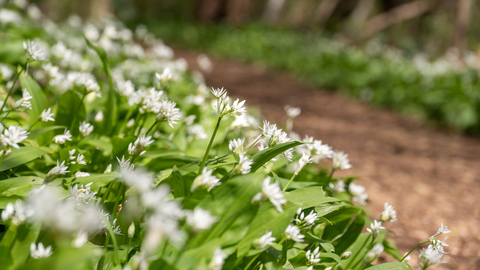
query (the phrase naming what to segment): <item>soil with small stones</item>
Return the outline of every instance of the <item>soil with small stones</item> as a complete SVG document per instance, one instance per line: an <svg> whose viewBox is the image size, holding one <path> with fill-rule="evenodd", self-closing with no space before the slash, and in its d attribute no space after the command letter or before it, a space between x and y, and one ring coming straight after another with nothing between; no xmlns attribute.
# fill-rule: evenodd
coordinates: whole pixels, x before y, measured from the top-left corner
<svg viewBox="0 0 480 270"><path fill-rule="evenodd" d="M442 222L452 230L448 240L448 254L444 256L445 264L433 266L428 269L480 269L480 140L427 126L419 121L383 109L373 108L367 104L346 97L338 93L326 91L300 83L285 73L267 70L256 65L210 57L213 63L213 69L209 72L203 72L207 84L214 87L225 87L230 95L245 99L248 106L255 106L259 108L266 119L273 122L284 123L285 119L284 105L288 105L301 108L301 115L294 120L294 130L302 136L309 135L349 154L352 169L338 173L337 175L355 175L359 177L359 184L366 186L369 196L370 218L378 217L383 209L384 202L392 204L397 211L398 221L384 224L388 229L394 231L390 235L396 242L401 252L406 252L419 242L427 239L437 231ZM175 49L176 57L185 58L193 70L200 70L197 61L199 53L181 49ZM416 270L418 250L413 255L410 263Z"/></svg>

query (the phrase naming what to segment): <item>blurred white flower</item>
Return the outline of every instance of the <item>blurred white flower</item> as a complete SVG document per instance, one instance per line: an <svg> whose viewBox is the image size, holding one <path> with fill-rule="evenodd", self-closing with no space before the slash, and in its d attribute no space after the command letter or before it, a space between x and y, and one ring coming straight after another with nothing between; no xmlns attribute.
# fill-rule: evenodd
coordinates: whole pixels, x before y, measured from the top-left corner
<svg viewBox="0 0 480 270"><path fill-rule="evenodd" d="M283 198L283 195L284 197L282 190L281 190L278 182L276 182L272 184L270 183L271 179L270 177L266 177L263 182L262 187L262 191L258 193L253 197L251 202L254 203L262 202L268 199L271 201L271 202L279 212L283 212L282 205L288 201Z"/></svg>
<svg viewBox="0 0 480 270"><path fill-rule="evenodd" d="M38 243L38 249L37 246L35 243L31 243L30 250L30 256L35 259L44 258L51 256L53 253L51 246L48 246L46 249L43 244L44 243Z"/></svg>
<svg viewBox="0 0 480 270"><path fill-rule="evenodd" d="M294 173L294 175L298 175L299 173L305 165L312 162L313 160L314 159L310 158L310 154L308 153L304 153L300 159L299 159L297 167Z"/></svg>
<svg viewBox="0 0 480 270"><path fill-rule="evenodd" d="M194 180L191 188L191 192L193 192L198 189L206 189L210 191L215 187L221 185L218 178L212 175L213 171L214 170L207 170L207 166L206 168L205 166L201 174L197 176Z"/></svg>
<svg viewBox="0 0 480 270"><path fill-rule="evenodd" d="M91 189L91 185L94 183L92 182L84 186L82 185L78 186L78 184L74 184L76 185L70 187L70 195L78 202L88 203L91 198L97 194L97 192L92 192ZM74 175L77 177L84 177L82 176L78 176L77 174L82 172L78 172ZM86 176L90 176L88 174L88 172Z"/></svg>
<svg viewBox="0 0 480 270"><path fill-rule="evenodd" d="M339 151L335 151L333 154L333 168L342 170L349 169L352 167L349 162L348 155L343 152Z"/></svg>
<svg viewBox="0 0 480 270"><path fill-rule="evenodd" d="M208 136L205 132L204 128L200 125L196 124L187 127L187 131L188 137L190 141L197 140L197 139L199 140L208 138Z"/></svg>
<svg viewBox="0 0 480 270"><path fill-rule="evenodd" d="M306 236L300 233L300 229L296 226L291 224L289 224L284 233L287 239L290 239L296 242L304 242L304 239L302 239Z"/></svg>
<svg viewBox="0 0 480 270"><path fill-rule="evenodd" d="M96 123L97 122L98 123L103 121L104 115L102 111L99 111L96 115L94 119Z"/></svg>
<svg viewBox="0 0 480 270"><path fill-rule="evenodd" d="M207 211L198 207L197 207L192 211L187 212L186 217L186 223L194 230L192 231L198 232L209 229L212 225L214 223L217 221L217 218L213 216Z"/></svg>
<svg viewBox="0 0 480 270"><path fill-rule="evenodd" d="M128 147L128 151L129 153L132 157L136 157L144 154L147 151L144 151L144 148L148 146L154 142L155 141L150 139L153 137L149 136L146 136L145 134L141 137L137 138L137 139L134 143L130 143Z"/></svg>
<svg viewBox="0 0 480 270"><path fill-rule="evenodd" d="M205 54L201 54L197 57L197 61L199 65L199 66L203 71L207 72L211 72L213 67L213 65L210 59Z"/></svg>
<svg viewBox="0 0 480 270"><path fill-rule="evenodd" d="M225 260L227 256L222 250L221 248L217 248L214 252L213 258L212 259L208 265L208 269L211 270L221 270L223 266Z"/></svg>
<svg viewBox="0 0 480 270"><path fill-rule="evenodd" d="M44 122L53 121L55 121L54 117L53 119L54 114L52 113L51 112L51 108L50 108L43 110L41 114L40 115L40 120Z"/></svg>
<svg viewBox="0 0 480 270"><path fill-rule="evenodd" d="M19 149L19 147L18 143L20 143L27 139L27 137L29 133L22 128L15 125L11 125L6 129L4 129L3 134L1 134L0 138L2 142L3 145L5 146L9 145L15 148Z"/></svg>
<svg viewBox="0 0 480 270"><path fill-rule="evenodd" d="M79 130L83 138L89 135L93 132L94 126L89 123L85 121L84 121L80 123Z"/></svg>
<svg viewBox="0 0 480 270"><path fill-rule="evenodd" d="M291 107L288 105L287 104L284 108L286 112L288 118L294 118L298 116L301 112L301 109L296 107Z"/></svg>
<svg viewBox="0 0 480 270"><path fill-rule="evenodd" d="M79 178L82 177L87 177L91 175L87 172L83 172L79 171L75 173L75 177Z"/></svg>
<svg viewBox="0 0 480 270"><path fill-rule="evenodd" d="M60 175L64 175L70 171L67 171L68 167L69 166L65 166L65 161L61 161L63 162L60 165L59 160L57 160L57 165L50 170L47 174L45 178L44 182L47 183L54 180L60 176Z"/></svg>
<svg viewBox="0 0 480 270"><path fill-rule="evenodd" d="M30 101L33 98L27 90L25 87L22 92L22 98L15 102L14 108L23 111L28 109L32 109L32 105Z"/></svg>
<svg viewBox="0 0 480 270"><path fill-rule="evenodd" d="M377 238L379 233L381 229L385 229L385 227L381 226L382 224L381 220L379 223L377 220L373 220L375 221L369 226L372 228L367 228L367 231L371 233L373 235L373 239L375 239Z"/></svg>
<svg viewBox="0 0 480 270"><path fill-rule="evenodd" d="M33 41L27 40L29 41L23 42L23 46L26 53L27 61L35 61L33 60L40 61L47 61L46 57L46 53L41 49L39 43Z"/></svg>
<svg viewBox="0 0 480 270"><path fill-rule="evenodd" d="M155 73L155 75L157 79L164 88L168 83L169 83L172 78L172 73L170 69L171 68L165 68L162 73L163 74Z"/></svg>
<svg viewBox="0 0 480 270"><path fill-rule="evenodd" d="M362 204L365 204L367 199L368 199L368 195L365 192L365 187L354 183L350 183L348 187L349 192L353 195L352 201L356 201Z"/></svg>
<svg viewBox="0 0 480 270"><path fill-rule="evenodd" d="M313 265L315 265L319 263L321 259L320 258L320 253L319 251L320 247L316 247L313 252L310 250L307 251L305 257L306 255L307 260Z"/></svg>
<svg viewBox="0 0 480 270"><path fill-rule="evenodd" d="M239 159L238 163L235 168L234 171L238 173L244 174L248 174L251 170L251 164L254 162L243 154L245 153L240 152L239 155Z"/></svg>
<svg viewBox="0 0 480 270"><path fill-rule="evenodd" d="M443 253L439 252L439 251L434 249L432 245L428 245L427 249L422 249L420 252L418 259L419 269L422 270L426 269L430 266L434 265L435 264L440 264L445 262L443 260L442 262Z"/></svg>
<svg viewBox="0 0 480 270"><path fill-rule="evenodd" d="M55 143L62 144L64 144L67 140L70 141L72 140L72 136L69 130L65 129L64 132L64 134L62 134L54 136L53 141L54 139Z"/></svg>
<svg viewBox="0 0 480 270"><path fill-rule="evenodd" d="M367 264L372 262L379 257L382 252L384 251L384 247L381 243L377 243L372 249L368 251L364 258L364 263Z"/></svg>
<svg viewBox="0 0 480 270"><path fill-rule="evenodd" d="M331 188L334 193L345 192L345 184L343 180L338 180L334 183L329 183L329 187Z"/></svg>
<svg viewBox="0 0 480 270"><path fill-rule="evenodd" d="M384 210L381 215L380 220L380 221L385 222L393 222L397 220L397 214L393 207L386 202L385 202L384 206Z"/></svg>
<svg viewBox="0 0 480 270"><path fill-rule="evenodd" d="M268 246L271 246L276 239L275 237L272 237L272 232L270 231L266 231L266 233L259 238L254 240L253 243L254 248L258 249L262 249Z"/></svg>
<svg viewBox="0 0 480 270"><path fill-rule="evenodd" d="M156 121L159 122L167 121L169 125L173 128L173 124L176 124L179 119L180 121L181 115L180 110L176 107L176 103L172 101L165 100L160 103L160 104L157 117L156 116Z"/></svg>

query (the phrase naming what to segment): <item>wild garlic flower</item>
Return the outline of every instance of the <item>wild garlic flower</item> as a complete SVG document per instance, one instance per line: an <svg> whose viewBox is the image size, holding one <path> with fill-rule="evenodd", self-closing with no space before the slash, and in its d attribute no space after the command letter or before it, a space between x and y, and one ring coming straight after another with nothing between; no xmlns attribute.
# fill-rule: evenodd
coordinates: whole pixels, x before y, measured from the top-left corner
<svg viewBox="0 0 480 270"><path fill-rule="evenodd" d="M185 125L186 124L188 126L192 125L194 122L196 118L196 115L190 115L184 118Z"/></svg>
<svg viewBox="0 0 480 270"><path fill-rule="evenodd" d="M56 78L59 74L60 68L58 66L54 66L50 63L48 63L43 65L43 68L47 76L52 79Z"/></svg>
<svg viewBox="0 0 480 270"><path fill-rule="evenodd" d="M251 171L251 166L253 162L253 161L244 155L245 154L241 152L240 154L239 152L239 160L234 170L236 173L247 174Z"/></svg>
<svg viewBox="0 0 480 270"><path fill-rule="evenodd" d="M368 199L368 194L365 193L366 188L365 187L354 183L350 183L348 189L348 190L353 196L352 200L355 201L356 201L362 204L365 204L367 199Z"/></svg>
<svg viewBox="0 0 480 270"><path fill-rule="evenodd" d="M213 67L213 65L210 59L204 54L202 54L198 56L197 59L198 64L201 69L206 72L211 72Z"/></svg>
<svg viewBox="0 0 480 270"><path fill-rule="evenodd" d="M343 152L339 151L337 151L333 153L333 167L336 171L338 169L342 170L349 169L352 167L349 162L348 155Z"/></svg>
<svg viewBox="0 0 480 270"><path fill-rule="evenodd" d="M381 243L377 243L372 249L368 251L364 258L364 263L367 264L372 262L379 257L382 252L384 251L384 247Z"/></svg>
<svg viewBox="0 0 480 270"><path fill-rule="evenodd" d="M15 125L11 125L6 129L4 130L0 137L1 141L5 148L8 144L9 145L17 149L19 149L19 147L18 143L20 143L27 139L29 132L26 131L22 128Z"/></svg>
<svg viewBox="0 0 480 270"><path fill-rule="evenodd" d="M117 87L118 91L122 96L129 97L133 94L135 93L135 85L129 80L125 81L121 80L117 82Z"/></svg>
<svg viewBox="0 0 480 270"><path fill-rule="evenodd" d="M243 153L244 149L243 150L243 146L245 139L234 139L229 141L229 150L236 154Z"/></svg>
<svg viewBox="0 0 480 270"><path fill-rule="evenodd" d="M103 121L104 117L104 115L102 111L100 111L95 115L94 119L96 123L97 122L98 123Z"/></svg>
<svg viewBox="0 0 480 270"><path fill-rule="evenodd" d="M422 249L420 252L418 259L419 268L420 270L424 270L431 266L435 264L440 264L445 262L441 260L444 254L435 249L434 249L432 245L428 245L427 249Z"/></svg>
<svg viewBox="0 0 480 270"><path fill-rule="evenodd" d="M52 247L50 246L49 245L46 249L43 244L44 243L38 243L38 249L37 246L35 243L31 243L30 250L30 256L35 259L44 258L51 256L53 254Z"/></svg>
<svg viewBox="0 0 480 270"><path fill-rule="evenodd" d="M68 141L72 141L72 136L69 130L65 129L64 132L64 134L62 134L54 136L53 140L56 142L54 143L63 144L68 140Z"/></svg>
<svg viewBox="0 0 480 270"><path fill-rule="evenodd" d="M134 163L133 165L130 161L130 159L125 160L125 158L123 155L121 161L117 156L117 161L118 161L120 166L120 170L133 171L134 167Z"/></svg>
<svg viewBox="0 0 480 270"><path fill-rule="evenodd" d="M284 108L288 118L294 118L301 114L301 109L296 107L291 107L288 105L287 104Z"/></svg>
<svg viewBox="0 0 480 270"><path fill-rule="evenodd" d="M216 101L213 106L214 108L214 112L221 118L228 116L239 116L245 114L246 110L244 106L245 100L241 102L238 98L230 105L229 98L225 89L213 89L212 87L211 93L216 97Z"/></svg>
<svg viewBox="0 0 480 270"><path fill-rule="evenodd" d="M216 222L218 219L210 214L210 212L199 207L197 207L192 211L187 212L186 217L186 222L196 233L209 229L212 225L212 224Z"/></svg>
<svg viewBox="0 0 480 270"><path fill-rule="evenodd" d="M212 175L213 171L214 170L207 170L207 167L204 167L202 173L195 178L191 187L191 192L193 192L198 189L206 189L210 192L214 187L221 185L219 181L220 179Z"/></svg>
<svg viewBox="0 0 480 270"><path fill-rule="evenodd" d="M442 222L440 226L440 227L437 233L431 237L429 238L432 239L433 239L437 237L442 234L450 234L451 232L452 231L448 229L448 226L444 226Z"/></svg>
<svg viewBox="0 0 480 270"><path fill-rule="evenodd" d="M334 193L345 192L345 184L343 180L338 180L334 183L329 183L329 187L331 188Z"/></svg>
<svg viewBox="0 0 480 270"><path fill-rule="evenodd" d="M138 99L142 99L142 102L140 112L143 113L148 112L159 113L159 112L163 105L161 99L165 92L156 90L154 87L151 87L145 90L139 90L139 91L134 94L136 94ZM130 94L130 98L134 97ZM136 103L136 100L131 102Z"/></svg>
<svg viewBox="0 0 480 270"><path fill-rule="evenodd" d="M384 210L381 215L380 220L380 221L385 222L393 222L397 220L397 214L393 207L386 202L385 202L384 206Z"/></svg>
<svg viewBox="0 0 480 270"><path fill-rule="evenodd" d="M315 265L319 263L321 259L320 258L320 253L319 251L320 247L316 247L313 252L310 250L307 251L305 256L311 265Z"/></svg>
<svg viewBox="0 0 480 270"><path fill-rule="evenodd" d="M130 143L128 147L128 150L129 154L133 157L135 157L143 155L146 151L144 151L144 147L146 147L150 145L150 144L154 142L155 141L150 139L153 137L144 135L142 137L138 138L137 139L134 143Z"/></svg>
<svg viewBox="0 0 480 270"><path fill-rule="evenodd" d="M79 178L82 177L87 177L91 175L87 172L83 172L79 171L75 173L75 177Z"/></svg>
<svg viewBox="0 0 480 270"><path fill-rule="evenodd" d="M254 203L260 203L266 201L268 198L271 202L279 212L283 212L282 205L283 204L287 202L284 198L283 195L284 197L282 190L281 190L278 182L271 184L271 179L270 177L266 177L263 182L262 187L262 191L258 193L253 197L251 202Z"/></svg>
<svg viewBox="0 0 480 270"><path fill-rule="evenodd" d="M211 270L221 270L223 266L224 262L227 257L227 255L223 252L221 248L217 248L214 252L213 258L212 259L208 265L208 269Z"/></svg>
<svg viewBox="0 0 480 270"><path fill-rule="evenodd" d="M82 137L85 137L89 135L93 132L94 126L89 123L85 121L84 121L80 123L79 130L80 132Z"/></svg>
<svg viewBox="0 0 480 270"><path fill-rule="evenodd" d="M26 52L26 54L27 62L36 61L47 61L46 57L46 53L40 48L40 44L36 42L28 40L29 41L23 42L23 47Z"/></svg>
<svg viewBox="0 0 480 270"><path fill-rule="evenodd" d="M266 231L266 233L259 238L254 240L253 243L254 248L257 249L262 249L268 246L271 246L276 239L275 237L272 237L272 232L270 231Z"/></svg>
<svg viewBox="0 0 480 270"><path fill-rule="evenodd" d="M166 238L174 242L180 242L183 238L182 231L178 227L178 220L166 217L162 215L156 214L147 219L145 223L146 231L144 239L142 245L143 250L148 254L155 252L162 240Z"/></svg>
<svg viewBox="0 0 480 270"><path fill-rule="evenodd" d="M94 80L90 78L85 78L83 82L83 84L85 87L87 93L91 93L93 92L95 93L97 97L101 97L101 89L97 82Z"/></svg>
<svg viewBox="0 0 480 270"><path fill-rule="evenodd" d="M385 227L381 226L382 224L381 220L379 223L377 220L373 220L375 221L370 225L371 227L372 228L367 228L367 231L371 233L373 235L373 239L375 239L377 238L379 233L381 229L385 229Z"/></svg>
<svg viewBox="0 0 480 270"><path fill-rule="evenodd" d="M63 162L60 165L59 160L57 160L57 165L50 170L47 174L44 180L44 183L47 183L52 181L56 179L61 175L64 175L70 171L67 171L68 167L69 166L65 166L65 161L61 161Z"/></svg>
<svg viewBox="0 0 480 270"><path fill-rule="evenodd" d="M91 198L97 194L97 192L92 192L91 190L91 186L94 182L90 182L90 183L84 186L82 185L78 186L78 184L74 184L76 185L70 187L70 195L78 202L82 202L88 204ZM77 177L80 177L76 174L80 172L78 172L74 175Z"/></svg>
<svg viewBox="0 0 480 270"><path fill-rule="evenodd" d="M196 124L187 127L187 131L188 137L190 141L197 140L197 139L199 140L208 138L208 136L205 132L204 128L200 125Z"/></svg>
<svg viewBox="0 0 480 270"><path fill-rule="evenodd" d="M297 226L290 224L286 229L284 233L287 239L290 239L296 242L304 242L304 239L302 239L306 236L300 233L300 228L297 227Z"/></svg>
<svg viewBox="0 0 480 270"><path fill-rule="evenodd" d="M320 140L315 140L313 146L315 156L314 157L314 161L315 159L317 164L319 162L317 161L327 158L332 158L334 154L334 152L330 146L326 144L322 144L322 141Z"/></svg>
<svg viewBox="0 0 480 270"><path fill-rule="evenodd" d="M16 102L14 106L14 108L19 110L22 111L29 109L32 109L32 105L30 101L33 98L27 90L26 87L24 90L23 88L22 95L23 97L17 101Z"/></svg>
<svg viewBox="0 0 480 270"><path fill-rule="evenodd" d="M69 153L70 154L69 159L71 160L70 164L78 164L76 163L83 165L87 165L86 161L85 160L85 156L81 154L80 154L76 157L74 156L75 150L76 149L72 149Z"/></svg>
<svg viewBox="0 0 480 270"><path fill-rule="evenodd" d="M29 218L33 216L34 212L33 213L34 210L24 204L24 202L20 200L18 200L14 203L16 204L8 203L6 207L2 212L1 217L4 222L12 218L12 223L17 226L24 222Z"/></svg>
<svg viewBox="0 0 480 270"><path fill-rule="evenodd" d="M445 243L448 237L447 237L443 240L433 239L431 240L431 244L435 250L436 250L440 253L445 254L444 248L442 247L446 246L450 246L449 245Z"/></svg>
<svg viewBox="0 0 480 270"><path fill-rule="evenodd" d="M180 110L176 107L176 103L172 101L165 100L160 103L158 114L157 113L156 121L159 122L167 121L169 125L173 128L173 124L176 124L179 119L180 121L181 115Z"/></svg>
<svg viewBox="0 0 480 270"><path fill-rule="evenodd" d="M165 87L169 83L172 78L172 73L170 69L171 68L165 68L162 73L163 74L155 73L155 76L159 82L160 82L161 86Z"/></svg>
<svg viewBox="0 0 480 270"><path fill-rule="evenodd" d="M112 217L111 214L102 210L101 209L100 213L105 216L106 219L109 220L110 223L114 234L119 235L124 235L121 233L120 226L118 225L116 225L117 219L115 219L112 221L110 221ZM102 220L100 225L100 229L107 230L107 226L106 222Z"/></svg>
<svg viewBox="0 0 480 270"><path fill-rule="evenodd" d="M306 164L311 163L312 163L313 159L311 157L310 159L310 154L306 153L304 153L300 159L299 159L297 167L294 173L294 175L298 175L299 173Z"/></svg>
<svg viewBox="0 0 480 270"><path fill-rule="evenodd" d="M296 222L297 226L304 224L308 227L311 227L314 223L315 221L319 219L317 215L313 210L306 216L305 217L305 213L301 211L303 209L299 208L297 211L297 217L293 220Z"/></svg>
<svg viewBox="0 0 480 270"><path fill-rule="evenodd" d="M256 118L251 115L245 114L241 114L243 115L235 116L235 117L234 121L230 124L230 128L233 129L237 128L254 127L258 126L259 123L258 122Z"/></svg>
<svg viewBox="0 0 480 270"><path fill-rule="evenodd" d="M51 121L55 121L54 117L53 119L54 114L52 113L51 112L51 108L49 108L44 110L43 110L39 117L41 121L46 122Z"/></svg>
<svg viewBox="0 0 480 270"><path fill-rule="evenodd" d="M273 147L283 143L291 141L286 132L282 131L282 130L277 128L276 124L271 125L268 121L264 121L262 130L263 132L261 136L262 137L263 137L267 145L267 149L269 147ZM291 161L293 156L293 149L287 149L282 155L288 160L286 161Z"/></svg>
<svg viewBox="0 0 480 270"><path fill-rule="evenodd" d="M348 259L352 254L352 253L351 251L347 251L345 252L341 255L341 259L344 260Z"/></svg>

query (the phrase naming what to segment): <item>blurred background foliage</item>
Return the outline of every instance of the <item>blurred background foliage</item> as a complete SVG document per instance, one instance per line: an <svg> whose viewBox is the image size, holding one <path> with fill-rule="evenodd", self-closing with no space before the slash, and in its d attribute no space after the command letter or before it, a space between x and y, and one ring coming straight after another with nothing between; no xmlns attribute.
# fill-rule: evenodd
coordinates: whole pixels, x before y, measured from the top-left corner
<svg viewBox="0 0 480 270"><path fill-rule="evenodd" d="M385 107L470 134L480 134L480 46L480 1L466 0L205 0L98 0L77 1L44 0L36 2L53 20L64 20L72 13L95 20L104 19L108 13L114 14L133 28L144 23L156 35L172 45L179 45L211 53L216 56L229 57L262 64L268 67L289 71L300 79L321 88L342 92L369 103Z"/></svg>

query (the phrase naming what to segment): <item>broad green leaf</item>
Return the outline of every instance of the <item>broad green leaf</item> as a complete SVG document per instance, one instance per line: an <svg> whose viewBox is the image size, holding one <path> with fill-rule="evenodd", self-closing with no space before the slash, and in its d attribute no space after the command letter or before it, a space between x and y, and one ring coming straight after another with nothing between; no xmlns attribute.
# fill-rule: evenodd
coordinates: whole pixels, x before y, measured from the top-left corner
<svg viewBox="0 0 480 270"><path fill-rule="evenodd" d="M3 160L0 166L0 171L4 171L21 165L31 161L48 153L49 152L39 147L20 147L20 149L13 149L12 153Z"/></svg>
<svg viewBox="0 0 480 270"><path fill-rule="evenodd" d="M102 254L102 248L87 244L82 248L62 247L55 250L51 256L47 258L38 259L32 260L19 269L22 270L46 270L44 269L53 270L82 270L93 269L92 260L98 257Z"/></svg>
<svg viewBox="0 0 480 270"><path fill-rule="evenodd" d="M304 236L306 236L306 239L312 240L318 242L327 253L331 253L335 251L335 249L333 245L329 242L322 239L310 233L308 233Z"/></svg>
<svg viewBox="0 0 480 270"><path fill-rule="evenodd" d="M277 146L268 148L257 153L252 156L251 158L253 162L251 166L251 172L255 172L257 170L266 163L280 154L281 154L285 151L291 148L304 144L304 143L296 141L291 141L293 142L289 142L281 144Z"/></svg>
<svg viewBox="0 0 480 270"><path fill-rule="evenodd" d="M175 198L181 197L185 197L191 193L190 191L193 181L197 176L196 173L179 171L176 167L173 167L173 169L171 175L164 181L169 184L172 189L172 192ZM199 191L194 192L198 194Z"/></svg>
<svg viewBox="0 0 480 270"><path fill-rule="evenodd" d="M45 96L41 88L35 80L29 75L25 76L20 76L20 81L21 87L26 89L32 97L30 101L32 105L32 109L26 111L30 117L30 124L32 124L38 120L40 115L44 109L48 109L48 104Z"/></svg>
<svg viewBox="0 0 480 270"><path fill-rule="evenodd" d="M151 160L147 165L148 169L154 171L162 171L160 170L167 169L175 167L173 166L181 167L185 165L195 164L199 162L201 160L199 159L194 157L184 156L162 156L164 157L159 157Z"/></svg>
<svg viewBox="0 0 480 270"><path fill-rule="evenodd" d="M119 138L118 136L114 136L111 141L112 146L113 150L112 152L113 156L113 159L117 157L121 159L122 156L127 156L128 145L136 140L136 137L132 136L128 136L123 138Z"/></svg>
<svg viewBox="0 0 480 270"><path fill-rule="evenodd" d="M398 262L393 262L391 263L386 263L366 268L366 269L371 270L407 270L412 269L408 263Z"/></svg>
<svg viewBox="0 0 480 270"><path fill-rule="evenodd" d="M359 236L354 243L349 246L347 250L353 253L347 260L342 261L341 265L343 269L352 269L359 270L364 268L365 266L363 263L364 256L365 256L369 249L378 243L382 243L386 235L386 230L381 230L377 238L372 242L372 237L370 233L364 233ZM337 254L343 254L343 250L342 253Z"/></svg>
<svg viewBox="0 0 480 270"><path fill-rule="evenodd" d="M343 207L347 206L348 204L342 201L342 202L323 204L315 207L315 212L316 212L318 217L322 217L328 214L338 210Z"/></svg>
<svg viewBox="0 0 480 270"><path fill-rule="evenodd" d="M260 208L250 225L247 233L243 239L238 245L237 254L239 258L244 256L249 250L254 240L260 237L268 231L272 231L272 236L278 239L288 226L294 216L297 209L298 209L299 205L291 202L283 207L283 213L281 213L269 202L265 202Z"/></svg>
<svg viewBox="0 0 480 270"><path fill-rule="evenodd" d="M73 136L77 136L79 133L79 122L86 120L86 114L84 105L81 99L76 92L72 91L68 91L63 94L59 97L58 103L57 114L55 118L55 125L61 125L66 126Z"/></svg>
<svg viewBox="0 0 480 270"><path fill-rule="evenodd" d="M30 191L33 186L38 186L43 183L43 179L39 177L29 176L22 177L17 177L4 180L0 181L0 197L7 197L16 195L19 196L23 196Z"/></svg>
<svg viewBox="0 0 480 270"><path fill-rule="evenodd" d="M101 150L105 156L110 156L112 153L113 147L110 138L106 136L94 137L90 137L90 136L81 140L78 145L81 147L87 145L89 145Z"/></svg>
<svg viewBox="0 0 480 270"><path fill-rule="evenodd" d="M28 136L29 139L34 139L38 136L43 134L47 132L59 129L63 129L62 130L66 128L68 129L70 127L64 126L51 126L47 127L44 127L32 130Z"/></svg>
<svg viewBox="0 0 480 270"><path fill-rule="evenodd" d="M294 190L285 194L285 199L295 203L304 209L320 205L326 203L331 202L338 201L338 199L331 197L325 197L322 186L316 186L312 187L308 187L300 189Z"/></svg>
<svg viewBox="0 0 480 270"><path fill-rule="evenodd" d="M404 254L400 253L393 240L385 238L382 244L383 244L384 248L384 252L388 253L389 254L396 259L399 260L404 256L402 255Z"/></svg>
<svg viewBox="0 0 480 270"><path fill-rule="evenodd" d="M261 191L263 175L255 174L248 174L235 177L213 189L213 196L207 196L198 206L209 211L210 211L212 215L218 217L219 221L214 224L211 229L202 233L195 238L191 245L192 248L197 247L214 239L222 236L227 230L231 229L231 227L239 217L248 216L252 217L258 207L257 205L252 205L251 201L254 195ZM245 220L244 226L248 226L249 220Z"/></svg>
<svg viewBox="0 0 480 270"><path fill-rule="evenodd" d="M1 269L15 269L25 263L30 254L30 247L31 243L35 242L39 234L41 227L42 226L38 223L31 225L27 223L23 223L18 226L10 225L8 230L6 234L0 243L0 258L10 258L10 265L2 265Z"/></svg>
<svg viewBox="0 0 480 270"><path fill-rule="evenodd" d="M365 220L363 212L357 215L357 216L349 225L344 232L333 239L332 242L335 246L335 249L337 254L341 254L346 251L346 250L350 244L353 239L357 239L361 232L365 224Z"/></svg>

